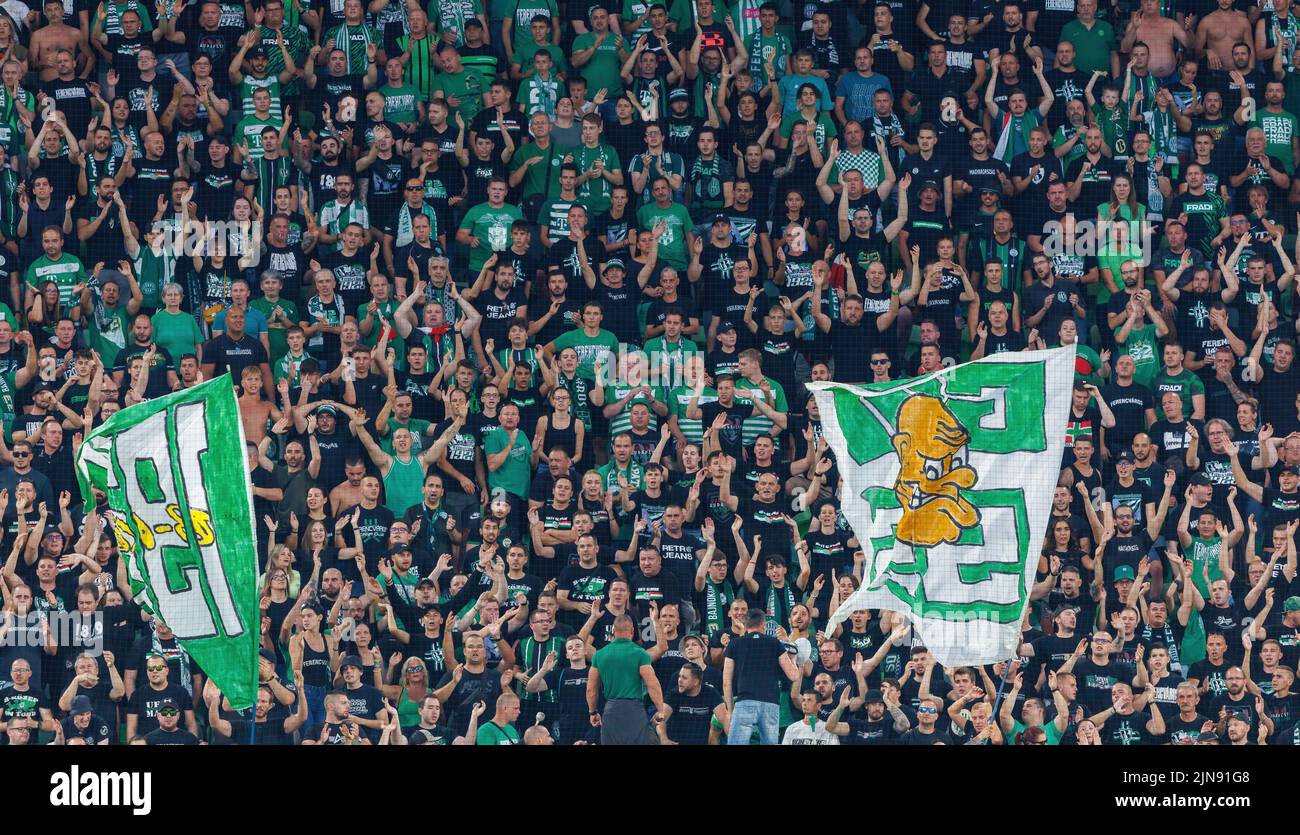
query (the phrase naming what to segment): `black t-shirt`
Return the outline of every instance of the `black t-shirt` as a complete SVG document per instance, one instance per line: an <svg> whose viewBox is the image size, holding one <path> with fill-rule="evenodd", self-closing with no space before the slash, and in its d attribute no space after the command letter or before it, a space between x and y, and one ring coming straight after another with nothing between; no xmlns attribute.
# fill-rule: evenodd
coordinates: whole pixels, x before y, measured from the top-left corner
<svg viewBox="0 0 1300 835"><path fill-rule="evenodd" d="M778 703L778 682L785 679L779 661L786 652L780 641L774 637L761 633L748 633L743 636L735 637L729 642L725 651L725 657L732 660L734 665L732 694L735 701L748 700L771 703Z"/></svg>
<svg viewBox="0 0 1300 835"><path fill-rule="evenodd" d="M206 364L210 363L214 365L213 377L229 371L233 380L239 380L243 369L250 366L256 367L269 361L265 348L259 340L245 333L239 340L234 340L227 331L205 343L203 350L203 358Z"/></svg>
<svg viewBox="0 0 1300 835"><path fill-rule="evenodd" d="M467 670L462 671L461 679L444 704L445 709L450 711L451 715L449 725L458 735L467 732L471 709L477 702L482 701L491 708L501 693L500 672L492 669L486 669L480 673L472 673ZM452 681L453 672L446 672L438 683L439 689Z"/></svg>
<svg viewBox="0 0 1300 835"><path fill-rule="evenodd" d="M184 712L193 710L193 704L190 694L182 687L177 684L169 683L161 690L154 690L147 681L137 686L126 707L126 714L137 716L136 735L145 736L158 729L157 710L167 698L176 703L181 712L181 724L185 721Z"/></svg>
<svg viewBox="0 0 1300 835"><path fill-rule="evenodd" d="M161 727L145 735L146 744L151 746L170 745L198 745L200 740L194 735L178 725L173 731L165 731Z"/></svg>
<svg viewBox="0 0 1300 835"><path fill-rule="evenodd" d="M1151 720L1150 708L1145 708L1141 711L1134 711L1127 715L1113 714L1099 729L1103 745L1147 745L1158 744L1162 741L1161 737L1154 736L1146 729L1147 722Z"/></svg>
<svg viewBox="0 0 1300 835"><path fill-rule="evenodd" d="M702 683L699 694L692 696L676 690L666 693L664 701L673 709L666 728L668 736L673 741L683 745L707 745L713 712L722 701L720 694L710 686Z"/></svg>

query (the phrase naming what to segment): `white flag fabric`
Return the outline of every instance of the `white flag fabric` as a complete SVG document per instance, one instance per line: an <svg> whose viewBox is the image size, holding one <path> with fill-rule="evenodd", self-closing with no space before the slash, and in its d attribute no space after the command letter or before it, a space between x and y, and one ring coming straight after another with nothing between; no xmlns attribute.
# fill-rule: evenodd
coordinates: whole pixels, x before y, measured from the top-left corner
<svg viewBox="0 0 1300 835"><path fill-rule="evenodd" d="M1015 656L1061 463L1075 367L1073 346L1043 351L1003 353L920 377L881 384L812 383L826 441L834 453L842 483L842 510L867 556L862 586L832 614L826 634L856 609L889 609L906 614L921 640L940 663L949 666L994 663Z"/></svg>

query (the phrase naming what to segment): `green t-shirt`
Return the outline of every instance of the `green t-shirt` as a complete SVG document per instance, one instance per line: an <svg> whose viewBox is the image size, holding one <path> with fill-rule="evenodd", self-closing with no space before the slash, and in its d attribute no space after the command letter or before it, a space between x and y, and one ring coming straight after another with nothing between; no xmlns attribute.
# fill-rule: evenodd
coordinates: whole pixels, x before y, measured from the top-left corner
<svg viewBox="0 0 1300 835"><path fill-rule="evenodd" d="M531 22L534 16L541 15L554 20L560 15L555 0L515 0L510 3L505 16L512 19L512 33L511 44L513 53L517 53L526 48L532 40Z"/></svg>
<svg viewBox="0 0 1300 835"><path fill-rule="evenodd" d="M753 89L759 89L769 81L766 70L766 64L769 58L778 77L783 73L783 59L793 52L789 38L779 31L771 37L766 36L759 30L748 36L745 45L745 51L748 57L748 68L753 76Z"/></svg>
<svg viewBox="0 0 1300 835"><path fill-rule="evenodd" d="M434 79L431 86L435 97L456 98L459 102L459 112L468 128L473 119L484 107L483 94L487 92L488 84L480 73L467 67L457 74L439 73ZM455 109L450 118L454 125Z"/></svg>
<svg viewBox="0 0 1300 835"><path fill-rule="evenodd" d="M1205 395L1205 385L1194 372L1184 369L1180 374L1171 376L1163 370L1154 378L1152 388L1156 404L1160 403L1164 393L1172 391L1178 394L1182 402L1184 418L1191 419L1193 411L1193 396L1197 394Z"/></svg>
<svg viewBox="0 0 1300 835"><path fill-rule="evenodd" d="M43 254L33 261L28 268L25 279L27 285L35 291L39 291L40 287L44 282L52 280L58 285L60 304L66 306L72 302L72 290L77 284L86 282L87 275L84 265L76 256L64 251L58 260L53 260Z"/></svg>
<svg viewBox="0 0 1300 835"><path fill-rule="evenodd" d="M525 426L517 430L516 439L505 462L496 472L488 471L488 484L491 491L502 490L523 499L527 498L529 491L532 449ZM509 442L509 438L505 430L498 427L487 433L482 445L486 454L495 454L504 450Z"/></svg>
<svg viewBox="0 0 1300 835"><path fill-rule="evenodd" d="M385 102L384 108L385 118L395 123L404 124L415 123L420 119L417 104L420 99L420 91L413 85L405 84L399 87L393 87L386 85L380 88L379 92L384 96Z"/></svg>
<svg viewBox="0 0 1300 835"><path fill-rule="evenodd" d="M651 410L651 418L650 429L656 432L658 428L658 419L651 406L651 399L643 394L638 394L626 403L622 411L609 420L609 436L612 438L618 434L631 431L630 409L637 403L641 403ZM604 391L604 402L606 406L614 404L631 392L634 387L630 386L605 386ZM651 391L655 399L661 402L666 402L666 394L662 388L655 386L651 386Z"/></svg>
<svg viewBox="0 0 1300 835"><path fill-rule="evenodd" d="M1193 562L1192 579L1195 586L1202 596L1208 599L1209 589L1204 576L1208 574L1209 584L1223 578L1219 561L1222 539L1217 535L1208 540L1195 536L1191 536L1191 546L1184 550L1185 557Z"/></svg>
<svg viewBox="0 0 1300 835"><path fill-rule="evenodd" d="M476 275L492 252L504 251L510 244L510 228L514 221L522 219L523 215L520 209L514 205L506 204L499 208L494 208L487 203L481 203L469 209L459 227L469 231L472 236L479 239L479 245L471 251L469 263L469 272Z"/></svg>
<svg viewBox="0 0 1300 835"><path fill-rule="evenodd" d="M1249 127L1258 127L1263 130L1266 138L1266 153L1280 160L1288 174L1293 173L1294 168L1292 150L1292 141L1300 128L1300 122L1295 115L1285 110L1280 113L1272 113L1260 108L1257 112Z"/></svg>
<svg viewBox="0 0 1300 835"><path fill-rule="evenodd" d="M651 359L653 368L663 368L666 361L669 374L668 379L680 379L684 377L683 367L689 354L701 353L699 346L692 340L683 334L676 343L669 343L666 336L661 335L646 341L644 350Z"/></svg>
<svg viewBox="0 0 1300 835"><path fill-rule="evenodd" d="M595 47L595 52L587 63L578 68L579 74L587 80L589 95L593 96L601 89L607 90L607 99L613 100L624 91L621 71L622 61L619 57L619 50L624 44L623 37L610 31L600 45ZM574 52L590 49L596 44L596 36L592 31L576 36L572 47Z"/></svg>
<svg viewBox="0 0 1300 835"><path fill-rule="evenodd" d="M198 346L204 342L204 337L193 315L181 311L173 314L161 309L151 317L154 341L168 351L178 365L183 355L195 353ZM250 306L257 304L253 302Z"/></svg>
<svg viewBox="0 0 1300 835"><path fill-rule="evenodd" d="M393 446L392 442L393 434L398 428L406 428L412 433L411 455L417 455L424 450L424 440L427 432L432 425L429 421L416 418L411 418L405 423L400 422L396 417L390 417L387 422L388 432L379 439L381 449L391 455L393 454Z"/></svg>
<svg viewBox="0 0 1300 835"><path fill-rule="evenodd" d="M602 694L606 700L616 699L639 700L645 697L645 687L640 675L640 668L652 664L647 651L626 638L617 638L596 652L592 659L592 667L599 671Z"/></svg>
<svg viewBox="0 0 1300 835"><path fill-rule="evenodd" d="M329 31L325 37L325 41L334 41L334 47L343 50L347 55L347 74L365 74L368 70L368 48L372 43L382 50L383 46L383 38L374 28L364 23L355 26L344 23Z"/></svg>
<svg viewBox="0 0 1300 835"><path fill-rule="evenodd" d="M1042 729L1045 734L1045 744L1050 746L1059 745L1063 735L1056 727L1055 722L1049 722L1044 724L1035 726ZM1013 724L1012 737L1026 730L1029 727L1018 721Z"/></svg>
<svg viewBox="0 0 1300 835"><path fill-rule="evenodd" d="M595 337L588 336L582 328L576 328L557 337L553 343L557 356L563 349L571 347L577 352L579 361L577 373L590 381L594 376L596 359L604 355L609 362L608 354L617 353L619 344L617 337L610 331L601 329Z"/></svg>
<svg viewBox="0 0 1300 835"><path fill-rule="evenodd" d="M476 738L476 745L482 746L487 745L520 745L521 738L517 729L511 724L506 724L503 728L491 720L478 726Z"/></svg>
<svg viewBox="0 0 1300 835"><path fill-rule="evenodd" d="M300 367L305 359L313 357L305 350L301 355L294 355L286 351L283 355L273 362L272 366L273 376L277 384L280 379L288 379L291 386L297 386L299 382Z"/></svg>
<svg viewBox="0 0 1300 835"><path fill-rule="evenodd" d="M745 419L742 428L742 442L745 447L751 447L760 434L768 434L774 425L771 419L756 411L754 416ZM735 385L737 398L750 403L767 398L762 389L743 378L738 378ZM778 413L788 413L789 407L782 384L767 376L773 402L768 404Z"/></svg>
<svg viewBox="0 0 1300 835"><path fill-rule="evenodd" d="M512 173L522 167L528 160L537 159L541 161L529 166L519 186L521 198L526 198L541 194L550 194L558 192L560 168L566 155L572 152L572 149L561 147L552 140L546 149L539 148L534 142L527 143L511 158L510 169Z"/></svg>
<svg viewBox="0 0 1300 835"><path fill-rule="evenodd" d="M643 466L632 459L627 468L620 468L616 460L611 457L608 462L597 469L607 492L612 493L617 496L621 490L618 478L621 474L633 490L640 488L644 478L644 471ZM621 535L623 540L630 539L631 531L624 529Z"/></svg>
<svg viewBox="0 0 1300 835"><path fill-rule="evenodd" d="M1154 377L1160 372L1161 360L1155 326L1151 323L1130 330L1127 340L1121 344L1117 344L1116 356L1127 353L1135 362L1134 381L1150 389ZM1117 335L1122 326L1115 331Z"/></svg>
<svg viewBox="0 0 1300 835"><path fill-rule="evenodd" d="M103 304L101 299L93 292L93 306L87 329L90 347L99 353L101 357L116 357L118 352L127 345L127 335L133 316L127 312L127 303L125 299L112 308Z"/></svg>
<svg viewBox="0 0 1300 835"><path fill-rule="evenodd" d="M689 264L689 256L687 250L686 234L695 226L689 212L682 204L674 202L664 209L653 203L640 207L637 211L637 224L640 229L651 230L661 219L667 224L659 239L659 259L680 271L685 270Z"/></svg>
<svg viewBox="0 0 1300 835"><path fill-rule="evenodd" d="M703 442L703 421L699 419L691 419L686 416L687 408L694 393L692 387L683 385L673 388L669 395L668 402L670 414L676 416L679 429L689 442L699 445ZM701 408L707 403L716 402L717 398L716 389L706 387L701 394L698 403Z"/></svg>
<svg viewBox="0 0 1300 835"><path fill-rule="evenodd" d="M270 359L273 364L287 354L288 350L286 339L287 328L280 323L272 321L272 311L277 305L281 308L290 321L295 322L301 321L297 306L292 300L282 297L275 302L271 302L264 298L259 298L249 302L249 307L259 311L265 316L268 323L268 333L270 349ZM296 384L296 370L294 378Z"/></svg>
<svg viewBox="0 0 1300 835"><path fill-rule="evenodd" d="M247 143L250 158L254 160L260 160L264 155L262 144L262 132L265 127L269 126L279 130L283 127L283 118L273 115L266 119L260 119L254 115L250 115L239 122L236 127L233 140L235 144Z"/></svg>
<svg viewBox="0 0 1300 835"><path fill-rule="evenodd" d="M596 176L579 185L577 192L579 199L588 210L589 216L596 217L609 210L611 203L610 197L613 187L604 176ZM573 152L574 163L580 172L590 171L597 160L602 160L606 171L622 170L618 155L612 146L602 143L595 148L579 145Z"/></svg>
<svg viewBox="0 0 1300 835"><path fill-rule="evenodd" d="M1096 71L1110 74L1110 52L1118 50L1118 43L1112 26L1105 21L1095 20L1091 28L1086 27L1076 19L1069 22L1061 30L1061 41L1068 41L1074 45L1076 55L1074 66L1082 72L1084 79Z"/></svg>

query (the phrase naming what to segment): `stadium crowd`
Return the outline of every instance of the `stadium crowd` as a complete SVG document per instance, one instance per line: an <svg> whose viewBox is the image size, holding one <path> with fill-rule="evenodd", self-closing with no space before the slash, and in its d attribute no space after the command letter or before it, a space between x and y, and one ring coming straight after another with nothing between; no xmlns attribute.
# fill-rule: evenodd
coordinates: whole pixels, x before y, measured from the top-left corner
<svg viewBox="0 0 1300 835"><path fill-rule="evenodd" d="M1300 412L1294 231L1300 208L1300 18L1289 0L909 0L806 2L471 0L301 0L4 1L0 6L0 286L1 743L6 744L390 744L1298 744ZM827 632L827 618L859 585L866 556L839 511L840 476L807 381L883 382L998 353L1073 344L1077 358L1065 458L1044 537L1018 659L985 667L940 666L895 612L863 609ZM120 409L229 373L237 389L259 547L262 649L257 707L237 713L172 635L133 604L106 505L82 507L72 457L84 434Z"/></svg>

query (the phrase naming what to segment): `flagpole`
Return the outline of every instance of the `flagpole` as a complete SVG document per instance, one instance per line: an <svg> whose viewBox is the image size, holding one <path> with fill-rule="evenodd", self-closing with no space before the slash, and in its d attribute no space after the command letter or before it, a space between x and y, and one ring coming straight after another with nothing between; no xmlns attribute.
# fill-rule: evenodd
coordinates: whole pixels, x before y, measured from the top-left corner
<svg viewBox="0 0 1300 835"><path fill-rule="evenodd" d="M997 718L999 714L1000 706L1013 661L1010 657L1004 664L1004 671L998 689L992 711L992 716L991 721L997 722Z"/></svg>

